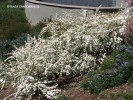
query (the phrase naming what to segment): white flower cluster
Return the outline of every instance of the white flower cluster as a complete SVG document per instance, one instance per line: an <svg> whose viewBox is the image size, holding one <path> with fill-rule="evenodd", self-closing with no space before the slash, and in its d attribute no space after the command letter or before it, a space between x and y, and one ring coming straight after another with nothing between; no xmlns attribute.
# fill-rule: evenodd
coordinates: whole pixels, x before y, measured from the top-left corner
<svg viewBox="0 0 133 100"><path fill-rule="evenodd" d="M32 99L32 98L38 90L41 90L41 92L43 95L44 93L46 97L50 99L56 98L56 95L54 95L60 92L60 90L56 89L56 86L50 86L52 87L45 85L47 83L40 81L34 81L37 79L32 78L34 77L28 76L26 77L21 78L20 82L17 87L17 92L15 97L19 100L20 98L20 100L25 98L26 97L30 98L28 99Z"/></svg>
<svg viewBox="0 0 133 100"><path fill-rule="evenodd" d="M79 17L73 17L70 15L66 15L62 17L57 17L44 28L37 39L29 36L25 45L19 48L12 52L12 56L6 59L7 64L10 68L9 75L14 82L17 89L16 97L20 99L24 98L24 96L29 96L31 99L37 90L38 90L48 98L50 99L54 99L57 93L61 92L57 87L57 78L61 76L74 76L78 74L83 74L93 70L97 67L97 65L101 63L102 59L106 56L106 53L108 53L116 47L121 41L120 35L121 35L120 31L124 23L124 18L122 14L118 13L119 14L105 14L91 15L85 18ZM48 31L52 36L46 39L41 38Z"/></svg>

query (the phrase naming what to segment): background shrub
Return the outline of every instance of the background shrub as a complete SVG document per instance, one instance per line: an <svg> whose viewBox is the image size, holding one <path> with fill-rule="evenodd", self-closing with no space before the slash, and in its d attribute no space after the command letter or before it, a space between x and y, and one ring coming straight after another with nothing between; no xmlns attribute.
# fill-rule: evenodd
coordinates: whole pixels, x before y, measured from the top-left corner
<svg viewBox="0 0 133 100"><path fill-rule="evenodd" d="M14 1L7 0L7 1L0 3L0 34L1 32L0 37L0 39L12 39L16 38L24 33L30 32L30 25L29 25L25 15L24 9L17 9L7 8L7 4L8 5L14 4ZM17 4L21 4L22 2L22 0L19 0Z"/></svg>
<svg viewBox="0 0 133 100"><path fill-rule="evenodd" d="M26 40L27 33L33 36L35 36L37 37L43 27L46 26L46 22L47 24L50 20L51 19L44 20L37 24L38 25L32 26L29 24L25 15L25 11L24 8L7 8L7 5L22 5L24 4L24 0L5 0L0 2L0 59L2 59L2 60L9 56L9 54L7 53L9 53L13 50L15 49L14 46L18 47L23 45ZM50 36L49 33L48 33L44 35L44 38L48 38L46 37Z"/></svg>

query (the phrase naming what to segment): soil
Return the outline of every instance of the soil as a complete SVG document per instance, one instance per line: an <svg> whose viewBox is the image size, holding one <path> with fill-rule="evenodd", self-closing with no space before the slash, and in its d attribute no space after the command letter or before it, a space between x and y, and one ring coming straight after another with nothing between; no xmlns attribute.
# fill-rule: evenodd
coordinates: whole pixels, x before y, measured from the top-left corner
<svg viewBox="0 0 133 100"><path fill-rule="evenodd" d="M87 78L84 77L76 77L78 78L74 78L71 82L72 83L68 84L67 88L64 90L64 94L66 98L66 100L99 100L98 97L99 99L98 95L94 94L92 94L88 91L84 91L80 86L81 82Z"/></svg>
<svg viewBox="0 0 133 100"><path fill-rule="evenodd" d="M86 78L84 77L79 77L74 79L72 79L74 80L70 82L72 83L69 83L67 87L64 91L63 94L65 95L65 99L63 98L62 100L110 100L110 94L120 94L126 92L133 92L133 84L122 84L122 85L111 88L105 90L99 94L93 94L88 91L83 90L80 86L81 82ZM121 96L118 95L117 100L122 100Z"/></svg>
<svg viewBox="0 0 133 100"><path fill-rule="evenodd" d="M62 91L64 95L64 97L62 97L62 100L109 100L109 94L113 93L114 94L119 94L125 92L133 92L133 84L125 84L115 87L105 90L99 94L92 94L88 91L85 91L81 88L80 87L81 82L86 78L84 77L77 77L71 80L72 81L68 80L67 83L67 84L64 85L62 89ZM2 100L6 97L13 93L14 93L14 89L10 87L8 88L6 88L2 90L0 90L0 100ZM117 100L122 100L122 98L120 97L118 97ZM35 99L38 100L45 100L43 99ZM10 100L9 98L8 100Z"/></svg>
<svg viewBox="0 0 133 100"><path fill-rule="evenodd" d="M14 93L15 92L14 88L10 87L6 87L8 88L5 88L1 90L0 91L0 100L2 100L8 96ZM9 100L11 99L6 99ZM11 96L11 98L12 98L12 97Z"/></svg>

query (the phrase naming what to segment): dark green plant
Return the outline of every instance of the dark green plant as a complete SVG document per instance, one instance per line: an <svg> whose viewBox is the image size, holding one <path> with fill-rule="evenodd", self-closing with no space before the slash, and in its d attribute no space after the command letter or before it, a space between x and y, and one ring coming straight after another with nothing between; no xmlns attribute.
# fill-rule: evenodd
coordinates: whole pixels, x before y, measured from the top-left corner
<svg viewBox="0 0 133 100"><path fill-rule="evenodd" d="M104 90L105 89L119 85L123 84L124 83L132 83L133 81L133 59L132 61L133 57L133 47L131 45L125 46L127 45L122 45L118 47L116 51L115 49L111 55L106 57L98 69L94 71L89 73L88 76L88 80L85 80L82 84L81 86L86 90L90 90L93 93L98 93Z"/></svg>
<svg viewBox="0 0 133 100"><path fill-rule="evenodd" d="M30 25L27 23L23 23L20 22L16 23L12 24L14 25L9 26L5 26L1 27L2 34L0 34L0 39L12 39L10 40L15 39L25 33L26 35L26 33L30 32Z"/></svg>
<svg viewBox="0 0 133 100"><path fill-rule="evenodd" d="M28 22L26 18L25 13L23 7L22 9L18 8L17 9L7 8L7 5L22 5L24 4L24 0L4 0L0 2L0 59L4 59L9 55L6 53L10 53L14 48L13 45L17 46L18 47L24 44L24 42L26 39L26 35L27 33L33 36L34 38L34 36L38 36L38 34L42 29L42 28L46 26L47 22L51 21L50 19L41 21L41 22L34 26L31 26ZM44 33L44 38L48 38L46 37L50 36L49 33L45 34ZM20 39L20 37L24 37L23 39ZM7 41L5 42L1 43L3 42L1 41ZM16 42L14 44L14 41L18 41Z"/></svg>
<svg viewBox="0 0 133 100"><path fill-rule="evenodd" d="M132 75L129 77L128 82L129 83L133 83L133 72Z"/></svg>
<svg viewBox="0 0 133 100"><path fill-rule="evenodd" d="M0 39L14 39L24 33L30 32L30 26L26 18L24 10L20 9L16 9L8 8L7 5L10 5L14 3L15 2L17 2L17 4L23 4L24 2L24 0L19 0L15 1L11 0L5 0L7 1L2 1L4 2L0 3Z"/></svg>
<svg viewBox="0 0 133 100"><path fill-rule="evenodd" d="M101 70L107 70L112 68L113 66L114 68L114 64L116 60L115 57L116 56L111 55L109 56L107 56L103 61L99 68Z"/></svg>
<svg viewBox="0 0 133 100"><path fill-rule="evenodd" d="M56 100L67 100L64 94L62 93L61 93L56 96Z"/></svg>
<svg viewBox="0 0 133 100"><path fill-rule="evenodd" d="M124 93L122 94L123 100L133 100L133 93Z"/></svg>
<svg viewBox="0 0 133 100"><path fill-rule="evenodd" d="M118 98L121 100L133 100L133 92L124 92L120 93L111 93L106 97L110 97L106 100L118 100ZM105 94L107 95L106 92Z"/></svg>
<svg viewBox="0 0 133 100"><path fill-rule="evenodd" d="M111 93L110 95L110 99L112 100L116 100L116 95Z"/></svg>
<svg viewBox="0 0 133 100"><path fill-rule="evenodd" d="M32 26L31 27L30 35L33 36L38 36L38 35L41 31L43 27L46 27L47 23L52 21L50 20L52 19L45 19L43 20L36 25ZM45 34L43 34L43 36L45 39L50 36L51 36L50 32L45 32Z"/></svg>
<svg viewBox="0 0 133 100"><path fill-rule="evenodd" d="M20 4L23 5L25 0L11 0L12 3L18 5L16 4Z"/></svg>
<svg viewBox="0 0 133 100"><path fill-rule="evenodd" d="M130 64L130 66L123 67L118 69L112 70L112 73L111 71L109 72L104 72L100 74L96 74L92 77L89 79L84 81L81 85L81 87L85 89L85 90L89 90L93 93L99 93L105 89L116 86L120 85L124 83L128 82L128 80L132 74L133 72L133 68Z"/></svg>

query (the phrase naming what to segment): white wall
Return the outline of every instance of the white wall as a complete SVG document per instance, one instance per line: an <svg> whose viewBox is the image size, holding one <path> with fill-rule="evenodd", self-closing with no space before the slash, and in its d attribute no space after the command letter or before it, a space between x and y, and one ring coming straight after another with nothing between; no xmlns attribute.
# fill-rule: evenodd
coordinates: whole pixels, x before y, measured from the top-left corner
<svg viewBox="0 0 133 100"><path fill-rule="evenodd" d="M31 21L31 25L33 25L37 24L37 23L45 18L50 18L51 16L55 16L57 14L61 15L62 13L67 12L71 12L76 14L77 15L82 15L80 14L81 10L82 9L70 9L55 7L43 5L39 5L39 8L25 8L25 10L26 16L29 21L30 23ZM25 0L25 5L32 5L36 6L36 4L30 3L26 1Z"/></svg>
<svg viewBox="0 0 133 100"><path fill-rule="evenodd" d="M82 7L80 6L64 5L56 4L41 2L34 0L25 0L25 5L28 5L39 6L39 8L25 8L25 10L26 16L29 21L30 23L31 21L31 25L33 25L37 24L37 23L45 18L50 18L50 16L55 16L56 14L60 14L60 15L65 12L71 12L79 16L82 11L83 10L81 10L83 6ZM120 7L121 5L121 1L123 0L116 0L117 7ZM84 7L84 9L91 9L88 7ZM92 9L91 12L93 12Z"/></svg>

